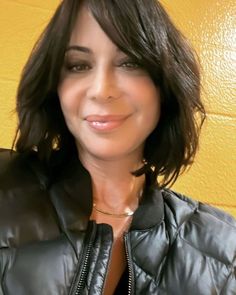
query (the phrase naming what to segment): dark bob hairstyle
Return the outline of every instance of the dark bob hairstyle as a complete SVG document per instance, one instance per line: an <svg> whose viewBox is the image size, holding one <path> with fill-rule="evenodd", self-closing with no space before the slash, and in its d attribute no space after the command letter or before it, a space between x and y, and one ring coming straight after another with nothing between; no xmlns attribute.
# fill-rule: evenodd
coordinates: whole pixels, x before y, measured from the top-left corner
<svg viewBox="0 0 236 295"><path fill-rule="evenodd" d="M40 159L48 164L56 149L60 160L58 165L62 165L68 158L77 153L74 139L68 130L60 107L57 89L64 60L65 51L81 4L85 3L103 30L116 45L120 49L134 59L146 69L156 86L160 88L161 98L161 117L158 125L146 141L144 153L146 164L139 170L134 173L138 176L148 171L152 172L151 183L156 182L157 177L160 176L159 186L164 187L173 183L181 172L185 170L193 161L198 145L199 132L205 117L205 111L200 98L200 81L198 65L194 52L180 32L176 28L161 5L158 0L82 0L63 0L48 25L36 44L23 71L17 94L17 110L19 121L15 143L15 147L18 152L29 152L36 149Z"/></svg>

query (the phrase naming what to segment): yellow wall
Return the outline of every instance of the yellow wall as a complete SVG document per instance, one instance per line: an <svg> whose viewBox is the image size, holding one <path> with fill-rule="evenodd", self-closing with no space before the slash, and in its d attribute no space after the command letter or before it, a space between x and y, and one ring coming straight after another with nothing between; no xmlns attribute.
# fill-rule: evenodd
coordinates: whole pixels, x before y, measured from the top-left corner
<svg viewBox="0 0 236 295"><path fill-rule="evenodd" d="M236 102L236 31L235 22L236 8L234 0L163 0L162 2L166 7L176 23L188 38L189 38L199 54L201 62L203 79L203 89L202 94L208 114L206 123L202 133L200 151L191 170L185 175L181 177L173 189L187 193L202 201L216 205L236 216Z"/></svg>
<svg viewBox="0 0 236 295"><path fill-rule="evenodd" d="M202 68L204 89L202 93L208 113L208 118L203 130L201 141L201 148L194 164L190 171L179 179L173 188L200 200L213 204L231 213L236 217L236 104L236 78L235 74L236 62L236 39L235 18L236 10L234 0L161 0L176 23L190 40L196 49L200 57ZM16 118L14 114L15 98L16 89L22 67L35 41L50 17L59 0L0 0L0 124L0 147L10 147L16 124Z"/></svg>

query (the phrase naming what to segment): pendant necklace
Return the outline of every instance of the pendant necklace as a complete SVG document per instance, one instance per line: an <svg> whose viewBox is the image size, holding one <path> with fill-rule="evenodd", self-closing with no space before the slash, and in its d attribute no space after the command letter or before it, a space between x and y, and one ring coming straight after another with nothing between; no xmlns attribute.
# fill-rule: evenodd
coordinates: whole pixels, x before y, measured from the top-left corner
<svg viewBox="0 0 236 295"><path fill-rule="evenodd" d="M94 210L102 214L115 217L118 218L129 217L133 215L134 213L134 211L129 210L129 211L122 213L113 213L102 210L98 208L97 209L96 203L93 203L93 206Z"/></svg>

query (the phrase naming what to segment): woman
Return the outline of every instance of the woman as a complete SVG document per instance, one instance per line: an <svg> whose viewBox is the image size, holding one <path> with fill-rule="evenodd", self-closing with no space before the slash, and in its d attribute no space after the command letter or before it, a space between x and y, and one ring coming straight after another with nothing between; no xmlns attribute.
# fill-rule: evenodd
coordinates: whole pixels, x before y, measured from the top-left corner
<svg viewBox="0 0 236 295"><path fill-rule="evenodd" d="M197 149L199 131L205 115L199 92L200 87L198 67L193 53L186 41L172 23L160 4L154 0L120 0L115 1L101 0L63 0L34 49L24 69L17 96L17 110L19 117L18 135L16 141L17 153L5 151L1 152L0 196L0 294L35 294L232 294L236 294L235 264L236 242L235 220L224 213L166 189L167 185L173 183L181 172L191 164Z"/></svg>

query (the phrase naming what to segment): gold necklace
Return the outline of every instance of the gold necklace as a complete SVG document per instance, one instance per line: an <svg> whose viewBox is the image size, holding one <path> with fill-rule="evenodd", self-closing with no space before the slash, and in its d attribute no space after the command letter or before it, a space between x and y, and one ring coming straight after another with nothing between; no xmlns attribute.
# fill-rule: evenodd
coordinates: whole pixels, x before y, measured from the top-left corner
<svg viewBox="0 0 236 295"><path fill-rule="evenodd" d="M113 213L101 210L102 209L97 208L96 203L93 203L93 206L94 210L102 214L115 217L118 218L129 217L133 215L134 213L134 211L129 210L129 211L122 213Z"/></svg>

